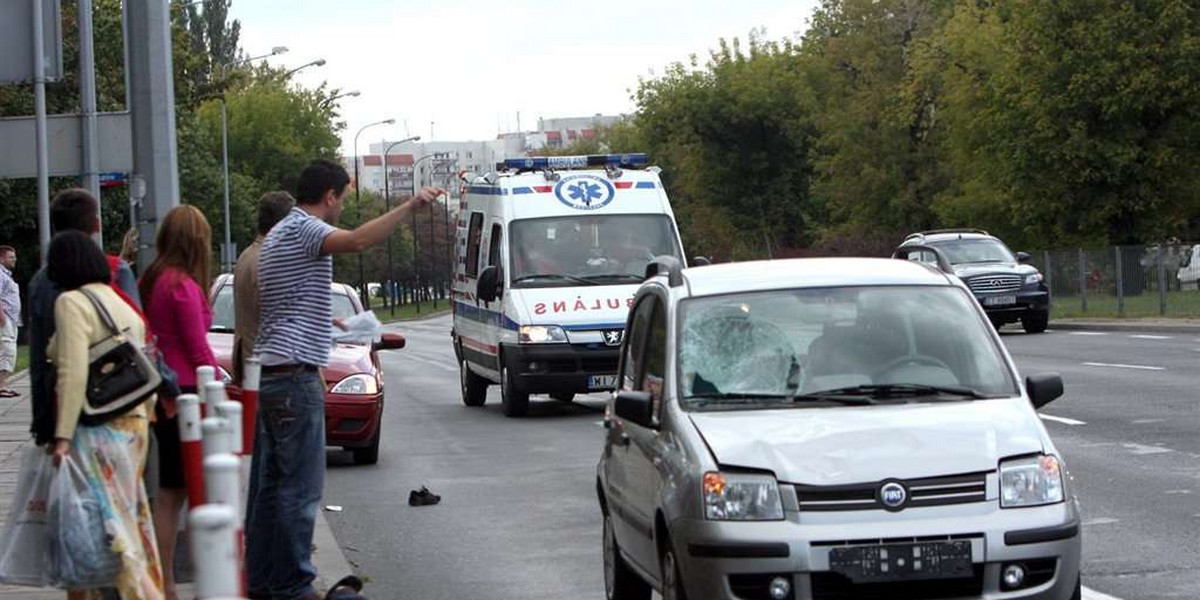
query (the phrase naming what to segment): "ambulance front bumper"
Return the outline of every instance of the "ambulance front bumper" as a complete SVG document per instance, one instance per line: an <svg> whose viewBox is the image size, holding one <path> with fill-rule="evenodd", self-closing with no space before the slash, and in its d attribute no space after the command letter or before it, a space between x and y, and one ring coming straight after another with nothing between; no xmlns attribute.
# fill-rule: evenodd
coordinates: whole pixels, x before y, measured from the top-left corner
<svg viewBox="0 0 1200 600"><path fill-rule="evenodd" d="M502 353L504 362L516 385L522 391L533 394L585 393L611 390L615 388L620 348L593 344L547 344L543 345L505 345Z"/></svg>

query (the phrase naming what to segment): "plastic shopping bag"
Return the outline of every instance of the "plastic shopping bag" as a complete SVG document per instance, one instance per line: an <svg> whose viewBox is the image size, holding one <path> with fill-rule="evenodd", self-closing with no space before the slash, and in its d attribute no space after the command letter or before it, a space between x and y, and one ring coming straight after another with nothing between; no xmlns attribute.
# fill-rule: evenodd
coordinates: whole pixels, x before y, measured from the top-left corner
<svg viewBox="0 0 1200 600"><path fill-rule="evenodd" d="M44 588L52 583L51 573L48 567L49 538L48 533L48 505L51 486L56 472L51 458L44 449L31 445L22 454L17 486L7 521L0 536L0 583Z"/></svg>
<svg viewBox="0 0 1200 600"><path fill-rule="evenodd" d="M67 589L90 589L113 586L116 582L121 564L119 555L112 550L112 538L106 530L105 503L90 486L82 470L69 454L61 462L51 489L49 507L49 561L55 586Z"/></svg>

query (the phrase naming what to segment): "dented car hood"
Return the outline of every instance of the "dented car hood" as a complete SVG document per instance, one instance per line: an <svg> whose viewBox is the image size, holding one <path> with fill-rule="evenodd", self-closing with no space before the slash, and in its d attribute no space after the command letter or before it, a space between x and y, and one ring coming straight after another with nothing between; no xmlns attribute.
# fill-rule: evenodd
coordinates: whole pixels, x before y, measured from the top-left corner
<svg viewBox="0 0 1200 600"><path fill-rule="evenodd" d="M1034 411L1019 398L975 401L853 407L691 412L690 417L720 466L772 471L780 481L812 485L837 485L878 481L889 478L905 479L995 470L1002 458L1043 451L1043 429Z"/></svg>

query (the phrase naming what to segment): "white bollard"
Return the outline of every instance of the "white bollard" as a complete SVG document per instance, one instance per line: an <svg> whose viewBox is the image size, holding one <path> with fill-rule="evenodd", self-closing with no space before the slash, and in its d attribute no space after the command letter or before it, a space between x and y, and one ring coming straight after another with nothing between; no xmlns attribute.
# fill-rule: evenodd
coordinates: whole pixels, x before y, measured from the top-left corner
<svg viewBox="0 0 1200 600"><path fill-rule="evenodd" d="M205 408L204 417L214 416L214 410L213 401L208 396L209 384L216 381L216 373L214 368L210 366L201 366L196 368L196 384L198 392Z"/></svg>
<svg viewBox="0 0 1200 600"><path fill-rule="evenodd" d="M225 504L233 507L240 513L240 500L239 481L240 461L235 455L228 453L223 453L207 456L204 462L205 480L208 504Z"/></svg>
<svg viewBox="0 0 1200 600"><path fill-rule="evenodd" d="M203 430L203 451L204 457L225 453L232 453L233 443L231 437L231 427L226 419L218 417L208 417L203 420L202 426Z"/></svg>
<svg viewBox="0 0 1200 600"><path fill-rule="evenodd" d="M230 440L233 444L233 454L240 455L242 451L241 445L242 441L241 434L241 402L235 402L231 400L225 400L217 403L216 413L211 413L229 422L229 428Z"/></svg>
<svg viewBox="0 0 1200 600"><path fill-rule="evenodd" d="M178 422L180 433L180 443L184 475L188 493L189 505L194 508L204 504L205 496L203 477L202 422L199 396L192 394L182 394L177 398Z"/></svg>
<svg viewBox="0 0 1200 600"><path fill-rule="evenodd" d="M241 593L239 578L240 574L236 536L237 514L235 508L222 504L209 504L192 510L189 516L189 532L193 559L195 567L195 579L196 595L199 600L208 600L224 597L239 597Z"/></svg>

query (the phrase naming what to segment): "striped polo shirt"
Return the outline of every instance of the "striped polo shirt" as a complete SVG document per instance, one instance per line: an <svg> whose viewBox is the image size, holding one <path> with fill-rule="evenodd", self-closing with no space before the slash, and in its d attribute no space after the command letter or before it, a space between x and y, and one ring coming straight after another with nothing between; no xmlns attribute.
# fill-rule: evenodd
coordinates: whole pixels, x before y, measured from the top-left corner
<svg viewBox="0 0 1200 600"><path fill-rule="evenodd" d="M332 343L331 329L332 313L330 289L332 281L332 256L320 253L323 242L336 228L298 208L294 209L270 231L263 243L259 258L259 286L261 306L260 331L256 347L265 364L295 363L322 366L327 365Z"/></svg>

